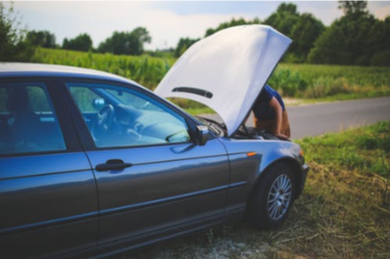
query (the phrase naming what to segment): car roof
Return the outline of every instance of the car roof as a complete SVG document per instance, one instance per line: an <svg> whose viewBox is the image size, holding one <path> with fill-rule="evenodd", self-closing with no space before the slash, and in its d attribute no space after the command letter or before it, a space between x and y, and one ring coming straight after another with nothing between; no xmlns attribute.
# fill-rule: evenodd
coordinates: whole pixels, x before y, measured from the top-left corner
<svg viewBox="0 0 390 259"><path fill-rule="evenodd" d="M60 77L94 79L116 81L116 82L127 83L140 86L139 84L131 80L112 74L100 71L95 70L69 66L44 64L26 63L0 62L0 78L21 77Z"/></svg>

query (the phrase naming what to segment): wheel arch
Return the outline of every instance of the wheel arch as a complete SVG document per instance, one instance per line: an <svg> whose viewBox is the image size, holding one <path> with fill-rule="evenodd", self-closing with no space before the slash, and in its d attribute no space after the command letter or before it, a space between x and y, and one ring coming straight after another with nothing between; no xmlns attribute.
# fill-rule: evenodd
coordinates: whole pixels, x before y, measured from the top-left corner
<svg viewBox="0 0 390 259"><path fill-rule="evenodd" d="M291 157L285 156L286 157L281 157L277 159L263 165L261 163L258 174L256 178L255 183L251 191L252 194L253 190L258 183L259 182L265 177L269 171L270 168L277 164L283 163L286 164L292 169L296 186L296 192L294 198L295 199L297 199L300 195L302 191L302 187L301 189L300 186L302 182L302 177L303 177L300 163L298 161Z"/></svg>

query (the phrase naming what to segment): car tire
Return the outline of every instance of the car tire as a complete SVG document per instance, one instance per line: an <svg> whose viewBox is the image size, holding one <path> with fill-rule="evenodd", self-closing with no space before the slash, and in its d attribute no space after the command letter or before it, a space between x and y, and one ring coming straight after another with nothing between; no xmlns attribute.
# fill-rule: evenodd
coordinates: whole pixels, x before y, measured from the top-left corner
<svg viewBox="0 0 390 259"><path fill-rule="evenodd" d="M296 188L295 179L291 167L284 163L279 163L270 167L265 173L264 177L261 178L255 186L250 199L248 207L249 211L249 220L251 224L260 229L271 229L280 226L286 218L293 203Z"/></svg>

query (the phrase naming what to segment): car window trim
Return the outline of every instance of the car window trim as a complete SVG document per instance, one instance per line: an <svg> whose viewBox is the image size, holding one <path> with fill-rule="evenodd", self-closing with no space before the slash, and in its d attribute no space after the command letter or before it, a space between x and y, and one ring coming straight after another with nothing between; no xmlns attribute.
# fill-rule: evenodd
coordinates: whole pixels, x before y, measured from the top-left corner
<svg viewBox="0 0 390 259"><path fill-rule="evenodd" d="M75 152L81 150L81 146L79 142L74 140L74 128L66 127L66 119L64 116L63 108L58 101L58 97L56 93L56 88L61 87L55 83L55 79L48 77L40 77L33 76L29 77L18 78L12 77L4 77L0 78L0 84L15 83L30 83L34 82L39 83L43 83L46 89L46 94L58 121L59 128L64 141L65 146L64 150L41 151L35 152L29 152L6 154L0 154L0 158L18 157L31 156L36 156L52 154L61 154Z"/></svg>
<svg viewBox="0 0 390 259"><path fill-rule="evenodd" d="M48 92L52 98L52 102L54 107L56 111L60 126L64 136L65 141L70 152L80 151L82 150L80 142L77 137L77 133L70 116L68 112L68 108L69 108L66 104L64 96L63 89L60 82L54 79L48 81Z"/></svg>
<svg viewBox="0 0 390 259"><path fill-rule="evenodd" d="M70 119L76 130L76 135L84 151L95 150L95 145L93 139L89 131L82 114L79 110L77 104L72 95L69 88L65 85L69 78L62 78L60 82L63 95L63 100L68 110L69 115Z"/></svg>

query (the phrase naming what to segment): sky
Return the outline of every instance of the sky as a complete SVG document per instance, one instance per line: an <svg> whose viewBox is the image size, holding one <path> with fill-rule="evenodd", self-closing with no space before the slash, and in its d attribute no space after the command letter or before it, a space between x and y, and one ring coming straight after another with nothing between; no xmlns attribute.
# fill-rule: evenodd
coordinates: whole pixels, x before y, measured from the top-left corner
<svg viewBox="0 0 390 259"><path fill-rule="evenodd" d="M343 15L342 11L338 9L338 1L14 1L14 7L19 16L20 22L30 30L47 30L56 35L57 44L62 44L64 38L73 38L82 33L88 33L92 39L95 48L115 31L131 31L138 26L146 27L152 38L152 42L145 45L145 49L153 50L158 49L164 49L176 46L180 38L184 37L195 38L203 37L207 29L217 27L220 23L229 21L233 18L239 18L252 19L256 17L263 20L276 10L279 4L283 2L291 2L297 5L299 13L309 12L319 19L326 25L330 25L334 20ZM390 1L369 1L368 6L369 11L379 19L383 19L390 14Z"/></svg>

